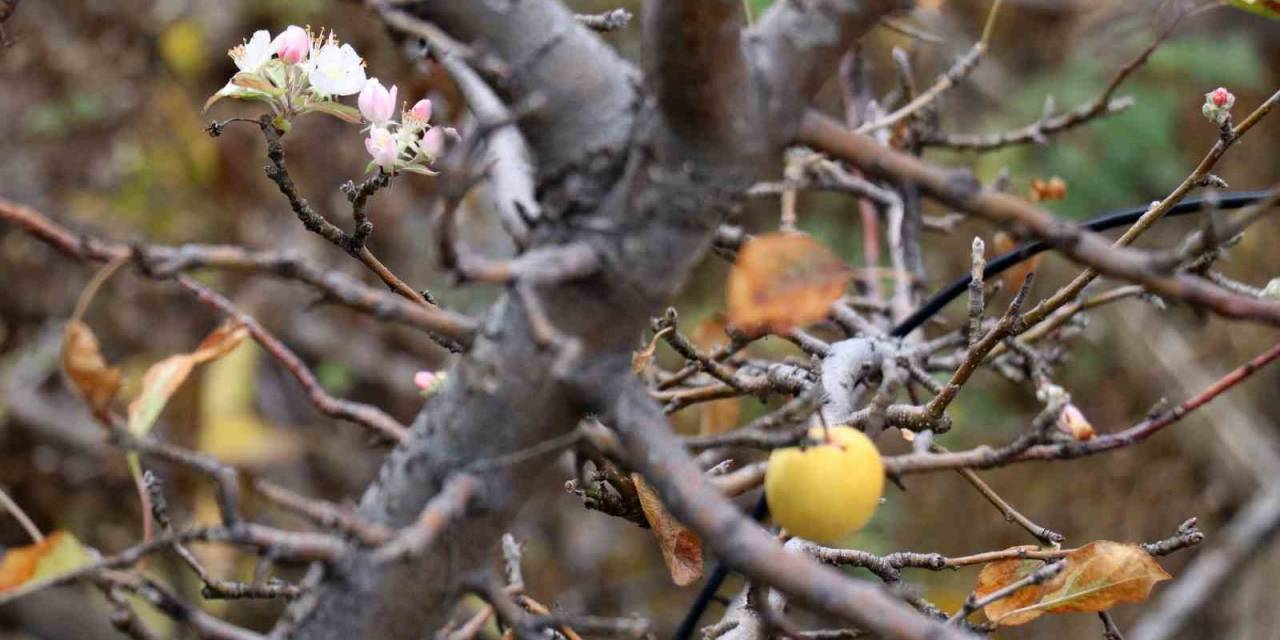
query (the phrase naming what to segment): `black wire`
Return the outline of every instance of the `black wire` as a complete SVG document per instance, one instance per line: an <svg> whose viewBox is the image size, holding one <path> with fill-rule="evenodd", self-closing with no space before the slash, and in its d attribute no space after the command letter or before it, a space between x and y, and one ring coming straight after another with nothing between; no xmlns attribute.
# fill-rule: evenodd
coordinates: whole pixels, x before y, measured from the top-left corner
<svg viewBox="0 0 1280 640"><path fill-rule="evenodd" d="M1166 217L1217 210L1238 209L1254 204L1273 195L1272 191L1224 192L1213 196L1212 200L1202 197L1188 198L1171 208ZM966 291L972 279L972 275L965 275L935 294L913 313L893 328L889 335L900 337L908 335ZM729 573L729 567L722 562L716 565L673 636L673 640L687 640ZM1051 248L1040 240L1021 244L1016 248L989 261L983 273L984 280L989 279L1018 264ZM1149 209L1144 205L1115 211L1094 218L1082 224L1082 228L1097 232L1132 223ZM762 493L750 515L756 521L762 521L768 514L767 500Z"/></svg>
<svg viewBox="0 0 1280 640"><path fill-rule="evenodd" d="M971 275L965 275L938 292L892 330L891 335L897 337L906 336L967 290L972 279ZM1253 204L1272 195L1272 191L1249 191L1217 194L1211 204L1202 197L1188 198L1171 208L1166 217L1211 210L1237 209ZM983 274L984 280L989 279L1033 256L1048 250L1049 246L1039 240L1022 244L1014 249L991 260L987 265ZM1148 206L1138 206L1102 215L1084 223L1082 228L1094 231L1102 231L1134 222L1148 210Z"/></svg>

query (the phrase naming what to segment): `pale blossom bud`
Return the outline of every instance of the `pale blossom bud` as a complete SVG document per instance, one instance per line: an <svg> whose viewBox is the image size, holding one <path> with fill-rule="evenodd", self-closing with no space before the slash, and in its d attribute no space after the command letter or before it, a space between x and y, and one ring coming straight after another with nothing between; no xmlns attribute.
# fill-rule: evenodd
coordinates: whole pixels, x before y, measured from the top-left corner
<svg viewBox="0 0 1280 640"><path fill-rule="evenodd" d="M1224 125L1230 117L1230 110L1235 102L1235 96L1225 88L1220 88L1205 94L1205 103L1202 107L1202 111L1206 118L1219 125Z"/></svg>
<svg viewBox="0 0 1280 640"><path fill-rule="evenodd" d="M375 78L370 78L365 84L358 97L358 107L364 118L376 126L384 126L391 118L394 111L398 88L394 85L389 91Z"/></svg>
<svg viewBox="0 0 1280 640"><path fill-rule="evenodd" d="M445 133L441 127L433 127L424 134L420 146L421 153L433 160L439 156L444 149L445 143Z"/></svg>
<svg viewBox="0 0 1280 640"><path fill-rule="evenodd" d="M306 59L310 51L311 45L311 39L305 30L297 26L291 26L277 36L272 44L272 48L279 58L287 64L296 64Z"/></svg>
<svg viewBox="0 0 1280 640"><path fill-rule="evenodd" d="M374 162L387 171L393 171L399 155L399 145L394 135L384 128L376 126L370 130L369 136L365 141L365 145Z"/></svg>
<svg viewBox="0 0 1280 640"><path fill-rule="evenodd" d="M425 123L429 121L432 113L432 102L428 99L420 99L410 110L410 115L415 119Z"/></svg>
<svg viewBox="0 0 1280 640"><path fill-rule="evenodd" d="M1059 416L1058 426L1060 430L1074 439L1080 441L1091 440L1095 435L1095 429L1075 404L1068 404Z"/></svg>
<svg viewBox="0 0 1280 640"><path fill-rule="evenodd" d="M430 394L437 390L444 382L447 376L446 372L435 372L423 370L416 373L413 380L415 385L425 394Z"/></svg>

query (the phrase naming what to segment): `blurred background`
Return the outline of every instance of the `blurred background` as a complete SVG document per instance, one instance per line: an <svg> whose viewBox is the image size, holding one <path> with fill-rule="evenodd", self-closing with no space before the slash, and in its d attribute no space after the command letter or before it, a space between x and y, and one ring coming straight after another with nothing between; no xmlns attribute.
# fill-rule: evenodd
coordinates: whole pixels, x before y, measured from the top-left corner
<svg viewBox="0 0 1280 640"><path fill-rule="evenodd" d="M28 1L3 26L13 46L0 50L0 196L29 205L78 230L122 241L232 243L260 249L290 248L327 267L370 281L357 263L301 227L264 173L264 144L256 129L232 127L216 140L203 133L208 118L256 114L252 105L221 102L205 117L200 107L235 71L225 51L259 28L277 32L291 23L333 27L367 59L369 73L399 86L401 99L434 98L439 119L466 127L465 108L441 71L409 61L377 20L357 3L332 0L68 0L52 3ZM1280 24L1225 8L1192 17L1117 94L1134 97L1134 109L1040 144L983 155L930 151L932 161L972 167L985 182L1007 167L1013 191L1026 194L1032 179L1060 176L1069 186L1066 199L1047 205L1064 218L1078 219L1160 198L1188 174L1215 140L1216 128L1199 113L1204 93L1222 85L1236 93L1238 118L1280 87ZM59 374L57 353L61 329L94 267L69 260L17 230L0 225L0 485L47 531L66 528L105 553L122 549L140 539L138 506L123 454L109 446ZM1066 463L1024 465L984 474L992 486L1032 519L1065 535L1070 546L1097 539L1148 541L1169 536L1184 519L1197 515L1209 541L1263 479L1251 471L1251 449L1275 446L1280 409L1274 395L1280 372L1265 371L1184 422L1137 448ZM209 452L308 494L342 502L356 501L385 454L354 427L318 415L285 371L250 345L200 371L169 405L156 434ZM1050 95L1062 111L1094 99L1119 69L1155 37L1159 4L1118 0L1009 0L994 33L990 53L968 82L945 97L939 111L943 132L995 132L1035 122ZM1097 311L1056 376L1101 433L1136 423L1161 397L1178 402L1276 341L1277 331L1130 300ZM513 527L527 546L526 577L535 598L579 613L647 615L667 635L697 590L672 587L649 531L591 511L559 488L572 472L564 463L542 479L547 489ZM301 354L331 393L375 404L407 423L420 403L413 372L448 367L450 355L416 332L320 304L309 290L281 281L209 272L201 280L228 295ZM855 545L874 552L909 550L961 555L1032 542L954 474L912 476L905 492L890 487L886 505ZM148 364L189 348L221 320L173 286L123 270L101 290L86 317L110 362L123 366L133 387ZM437 269L428 222L439 178L405 176L373 198L371 247L403 280L428 289L447 307L477 315L500 293L484 286L453 287ZM912 52L918 86L927 86L979 37L990 3L973 0L931 0L907 20L944 41L921 42L878 28L864 46L880 93L893 87L892 46ZM292 176L317 209L348 226L340 183L361 177L367 159L357 127L329 118L305 117L285 140ZM88 587L67 587L0 606L0 638L112 638L104 601ZM1280 626L1280 552L1272 550L1229 584L1198 624L1216 637L1271 638ZM952 410L957 427L941 441L952 449L1004 441L1023 428L1039 407L1030 389L981 372ZM1227 155L1215 172L1237 189L1265 188L1280 178L1280 122L1273 114ZM800 198L800 224L855 266L863 263L856 204L845 197L806 194ZM1280 274L1275 247L1280 222L1258 223L1222 266L1226 274L1259 288ZM950 235L929 234L925 246L930 292L966 270L972 236L993 237L989 226L965 222ZM676 306L688 328L722 311L726 262L710 255ZM176 523L203 522L217 516L209 486L179 470L159 467ZM978 575L976 568L949 573L910 572L906 577L945 610L958 608ZM1002 638L1101 637L1095 615L1055 615L997 635ZM253 628L267 629L280 603L203 602L207 610ZM509 251L498 224L475 210L463 211L464 236L477 250ZM235 580L251 576L255 559L211 548L200 551L218 574ZM157 558L147 568L199 602L195 576L168 558ZM1046 296L1077 272L1068 262L1050 255L1033 294ZM1142 240L1146 246L1170 246L1196 227L1195 220L1166 221ZM777 201L751 202L740 221L751 231L776 225ZM639 27L604 36L628 58L640 54ZM748 420L768 408L748 398L714 409ZM22 528L0 517L0 548L27 544ZM639 9L640 1L570 2L576 10ZM675 417L678 427L693 431L706 419L696 407ZM752 348L776 358L796 352L776 338ZM1130 604L1114 611L1123 630L1142 609ZM1174 577L1196 551L1161 560ZM303 524L262 509L255 516L287 526ZM962 303L944 314L952 324L963 316ZM659 362L675 367L673 355L660 346ZM823 99L836 109L835 87Z"/></svg>

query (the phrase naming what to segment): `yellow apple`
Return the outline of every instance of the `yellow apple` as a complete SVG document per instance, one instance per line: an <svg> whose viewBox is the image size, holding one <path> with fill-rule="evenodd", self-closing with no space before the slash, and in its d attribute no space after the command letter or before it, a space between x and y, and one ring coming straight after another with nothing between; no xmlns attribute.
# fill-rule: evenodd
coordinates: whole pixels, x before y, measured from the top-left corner
<svg viewBox="0 0 1280 640"><path fill-rule="evenodd" d="M820 443L807 446L776 449L771 455L765 478L765 489L768 505L774 520L791 534L823 544L839 544L863 527L871 518L879 505L884 483L883 463L875 445L862 431L846 426L826 428L816 427L809 431L809 438Z"/></svg>

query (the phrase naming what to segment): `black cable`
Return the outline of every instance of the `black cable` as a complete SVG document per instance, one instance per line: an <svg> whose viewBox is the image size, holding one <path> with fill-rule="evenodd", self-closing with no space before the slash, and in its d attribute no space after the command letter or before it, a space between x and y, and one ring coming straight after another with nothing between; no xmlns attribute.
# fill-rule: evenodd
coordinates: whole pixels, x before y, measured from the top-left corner
<svg viewBox="0 0 1280 640"><path fill-rule="evenodd" d="M897 337L906 336L967 290L972 279L971 275L965 275L938 292L892 330L891 335ZM1211 210L1237 209L1253 204L1272 195L1271 191L1226 192L1217 195L1211 205L1202 197L1188 198L1171 208L1166 217ZM993 259L987 264L983 274L984 281L1050 248L1040 240L1021 244L1014 249ZM1095 232L1133 223L1148 210L1148 206L1137 206L1102 215L1084 223L1081 227Z"/></svg>
<svg viewBox="0 0 1280 640"><path fill-rule="evenodd" d="M1211 202L1203 197L1188 198L1171 208L1165 217L1216 210L1238 209L1254 204L1273 195L1272 191L1223 192L1214 196ZM972 279L972 275L965 275L935 294L913 313L893 328L889 335L900 337L908 335L966 291ZM687 640L729 573L727 565L722 562L716 565L673 636L673 640ZM1018 264L1051 248L1040 240L1020 244L1014 249L989 261L983 273L985 281ZM1150 207L1143 205L1120 210L1101 215L1082 224L1082 228L1097 232L1132 223L1142 216ZM769 514L765 496L761 494L751 514L754 520L761 521Z"/></svg>

